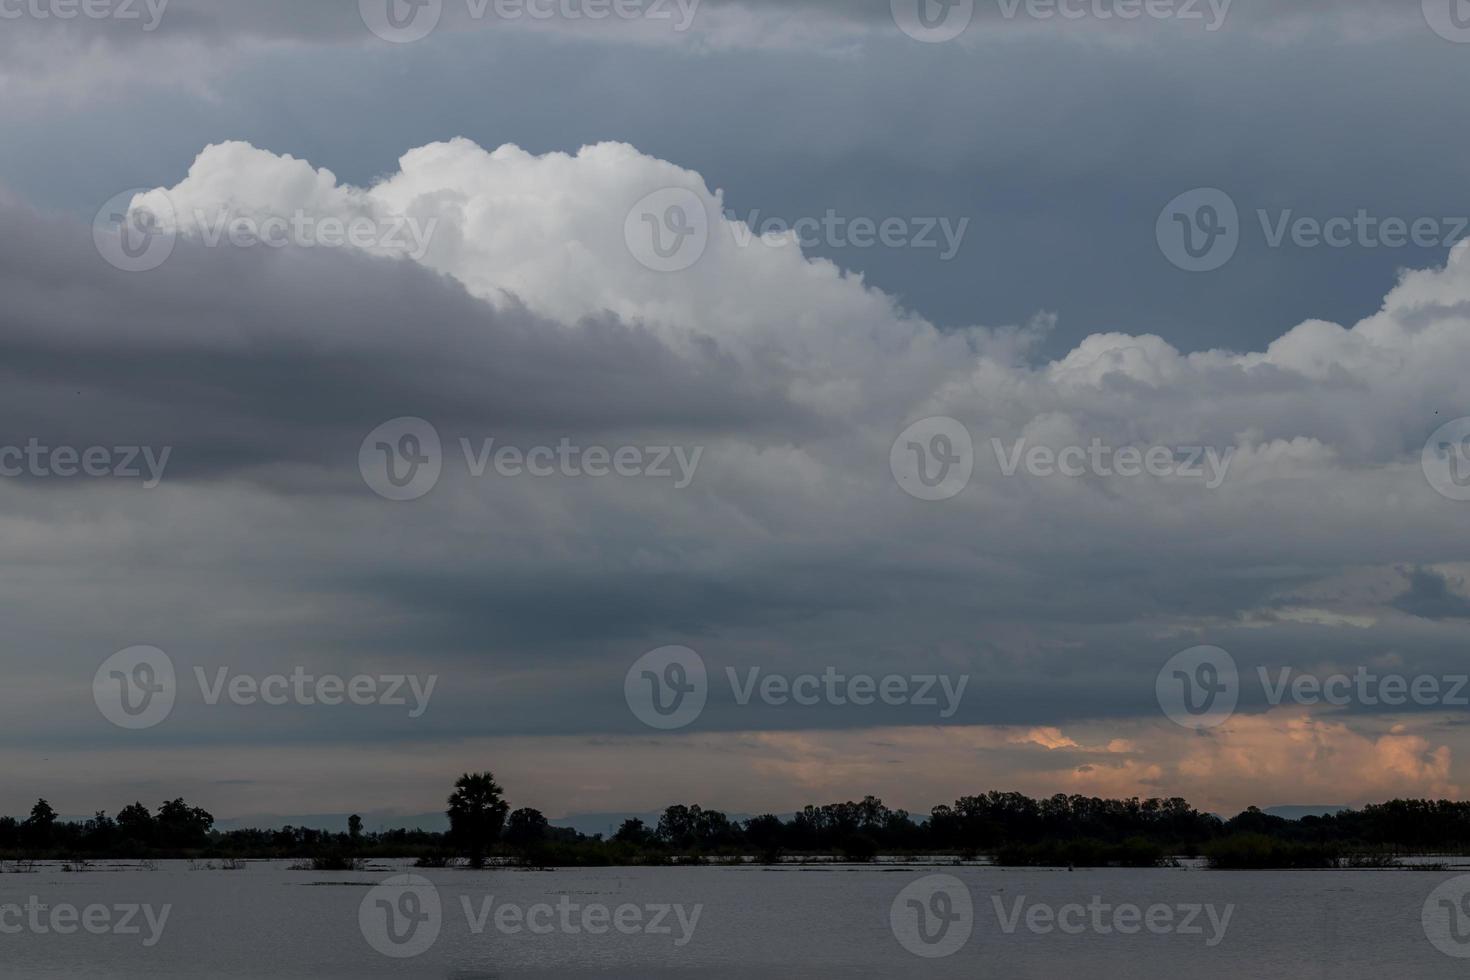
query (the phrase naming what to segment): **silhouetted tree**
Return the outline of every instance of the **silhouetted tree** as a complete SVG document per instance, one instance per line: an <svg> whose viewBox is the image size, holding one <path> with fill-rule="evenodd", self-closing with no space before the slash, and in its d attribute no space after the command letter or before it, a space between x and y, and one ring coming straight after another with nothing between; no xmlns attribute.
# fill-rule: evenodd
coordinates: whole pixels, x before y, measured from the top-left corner
<svg viewBox="0 0 1470 980"><path fill-rule="evenodd" d="M496 841L504 824L509 808L503 797L503 788L495 782L492 772L464 774L455 782L455 790L448 800L448 813L451 837L469 852L471 867L480 868L484 866L485 853Z"/></svg>
<svg viewBox="0 0 1470 980"><path fill-rule="evenodd" d="M213 826L214 817L202 808L188 806L182 798L164 802L160 807L156 819L156 829L159 845L164 848L187 849L203 847L208 843L208 835Z"/></svg>
<svg viewBox="0 0 1470 980"><path fill-rule="evenodd" d="M83 827L83 845L86 850L94 852L106 852L112 848L117 838L117 823L103 811L97 811L92 819L88 820Z"/></svg>
<svg viewBox="0 0 1470 980"><path fill-rule="evenodd" d="M156 826L153 816L147 808L138 801L123 808L118 814L116 821L120 836L125 840L133 841L142 846L150 846L154 843L156 835L155 830Z"/></svg>
<svg viewBox="0 0 1470 980"><path fill-rule="evenodd" d="M653 841L654 834L640 818L627 818L620 826L613 838L614 841L639 846L645 846Z"/></svg>
<svg viewBox="0 0 1470 980"><path fill-rule="evenodd" d="M507 843L517 847L525 847L542 841L547 838L550 827L549 822L540 811L532 808L521 808L511 813L507 822L504 836Z"/></svg>
<svg viewBox="0 0 1470 980"><path fill-rule="evenodd" d="M21 837L26 846L37 849L49 847L54 841L56 819L57 814L43 797L32 808L29 816L21 826Z"/></svg>
<svg viewBox="0 0 1470 980"><path fill-rule="evenodd" d="M752 818L745 822L743 829L744 839L760 861L769 864L778 862L784 849L783 845L786 838L786 825L776 816L769 813Z"/></svg>
<svg viewBox="0 0 1470 980"><path fill-rule="evenodd" d="M1316 866L1345 857L1383 858L1395 852L1470 854L1470 803L1444 800L1398 800L1292 821L1251 807L1227 822L1193 808L1184 799L1109 799L1063 794L1035 800L1017 793L987 792L935 807L922 823L870 796L857 801L807 806L788 820L768 814L733 824L724 813L694 805L672 805L661 814L656 832L635 817L624 821L614 837L616 848L603 848L601 838L549 826L543 815L528 807L512 814L490 772L461 777L449 801L452 836L409 829L366 834L356 814L348 820L347 834L300 827L214 832L212 815L179 799L165 802L154 816L140 802L127 805L113 818L100 811L88 820L65 823L45 800L37 801L26 820L0 816L0 854L15 855L27 851L125 856L196 851L208 847L229 855L269 857L414 857L443 862L458 851L480 866L501 833L528 858L590 864L646 859L637 851L662 850L663 856L742 852L775 861L783 853L839 854L862 861L877 853L986 853L1003 863L1148 865L1172 854L1204 854L1219 866Z"/></svg>

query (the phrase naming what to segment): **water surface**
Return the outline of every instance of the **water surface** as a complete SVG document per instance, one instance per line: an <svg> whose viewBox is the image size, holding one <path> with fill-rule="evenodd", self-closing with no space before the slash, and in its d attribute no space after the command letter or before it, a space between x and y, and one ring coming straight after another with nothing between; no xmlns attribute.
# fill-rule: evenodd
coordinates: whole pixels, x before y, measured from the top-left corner
<svg viewBox="0 0 1470 980"><path fill-rule="evenodd" d="M0 873L0 905L21 906L0 920L0 975L7 977L440 977L444 978L655 977L993 977L1053 979L1059 976L1238 978L1464 977L1470 964L1441 951L1426 935L1423 914L1432 892L1464 871L1398 871L1211 872L1195 868L1144 870L1010 869L935 865L642 868L551 871L414 869L406 863L382 862L363 872L294 872L283 862L249 862L239 870L213 870L177 861L149 866L114 863L71 872L47 863L20 874L8 863ZM957 885L971 901L968 938L962 909L939 893ZM407 886L381 884L405 873L421 877ZM58 935L49 918L61 907L60 925L75 931ZM1153 932L1127 908L1153 916ZM1470 956L1470 919L1466 918L1464 953ZM915 937L921 910L927 939ZM118 935L131 907L131 932Z"/></svg>

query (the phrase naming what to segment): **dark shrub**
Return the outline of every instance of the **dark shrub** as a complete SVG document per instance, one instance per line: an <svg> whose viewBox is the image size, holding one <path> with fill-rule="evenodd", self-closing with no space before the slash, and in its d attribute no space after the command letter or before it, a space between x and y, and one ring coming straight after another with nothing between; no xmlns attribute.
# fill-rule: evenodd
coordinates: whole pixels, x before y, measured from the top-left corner
<svg viewBox="0 0 1470 980"><path fill-rule="evenodd" d="M1209 843L1203 848L1210 867L1221 869L1275 869L1331 868L1339 866L1340 852L1336 846L1313 843L1285 841L1262 834L1247 833L1232 835Z"/></svg>

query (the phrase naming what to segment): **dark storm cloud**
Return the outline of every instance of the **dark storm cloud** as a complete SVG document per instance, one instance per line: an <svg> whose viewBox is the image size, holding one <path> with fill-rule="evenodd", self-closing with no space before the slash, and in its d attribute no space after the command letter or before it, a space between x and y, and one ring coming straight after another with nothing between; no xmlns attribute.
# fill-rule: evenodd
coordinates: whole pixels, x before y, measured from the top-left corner
<svg viewBox="0 0 1470 980"><path fill-rule="evenodd" d="M575 432L586 438L635 425L654 430L800 429L807 424L770 377L753 378L709 341L680 356L643 329L604 315L568 325L547 321L512 303L499 310L469 296L457 283L406 261L373 258L337 249L210 248L184 238L164 266L146 273L126 273L105 264L84 229L16 208L0 208L0 278L7 300L0 312L0 375L3 379L0 443L19 446L34 438L46 444L171 446L170 474L181 479L213 477L285 463L323 467L330 481L356 477L357 445L375 426L400 415L427 417L451 436L458 433Z"/></svg>
<svg viewBox="0 0 1470 980"><path fill-rule="evenodd" d="M291 0L168 0L154 34L198 37L217 43L249 39L292 40L311 42L368 41L358 0L318 0L310 5ZM1329 32L1354 16L1373 15L1405 20L1422 16L1411 5L1385 0L1234 0L1228 5L1233 27L1264 28L1282 24L1299 24ZM793 14L809 14L828 19L835 25L894 27L890 0L698 0L688 0L697 17L700 10L713 16L778 14L787 23ZM580 0L502 2L502 1L442 0L442 25L449 28L493 26L500 20L528 21L527 7L555 12L565 7L581 10ZM1125 0L1090 0L1061 4L1071 16L1063 16L1057 4L1039 5L1044 17L1057 24L1075 20L1106 27L1109 21L1131 26L1135 21L1112 16L1117 9L1137 8ZM1026 0L1014 4L1000 0L976 0L974 18L980 25L1026 24ZM104 30L121 39L136 39L143 32L126 20L77 18L49 24L72 30ZM644 6L671 11L671 0L642 0ZM40 0L9 0L6 9L22 10ZM1179 7L1207 14L1209 3L1201 0ZM405 12L414 10L403 0L375 0L379 4L400 3ZM135 0L133 7L146 11L144 0ZM35 18L17 17L22 23Z"/></svg>
<svg viewBox="0 0 1470 980"><path fill-rule="evenodd" d="M1451 591L1451 578L1448 574L1426 568L1408 569L1409 589L1392 602L1394 608L1420 618L1432 620L1470 620L1470 601L1462 593L1465 583L1459 578L1454 579L1453 584L1460 588L1456 591Z"/></svg>

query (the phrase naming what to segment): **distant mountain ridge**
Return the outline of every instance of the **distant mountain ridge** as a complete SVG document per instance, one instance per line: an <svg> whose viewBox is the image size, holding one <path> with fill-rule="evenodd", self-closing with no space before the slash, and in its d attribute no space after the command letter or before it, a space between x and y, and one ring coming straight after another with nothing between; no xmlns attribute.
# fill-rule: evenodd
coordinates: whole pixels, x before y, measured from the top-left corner
<svg viewBox="0 0 1470 980"><path fill-rule="evenodd" d="M1284 805L1264 808L1263 812L1269 815L1291 820L1299 820L1308 816L1321 816L1332 815L1352 808L1345 805Z"/></svg>

